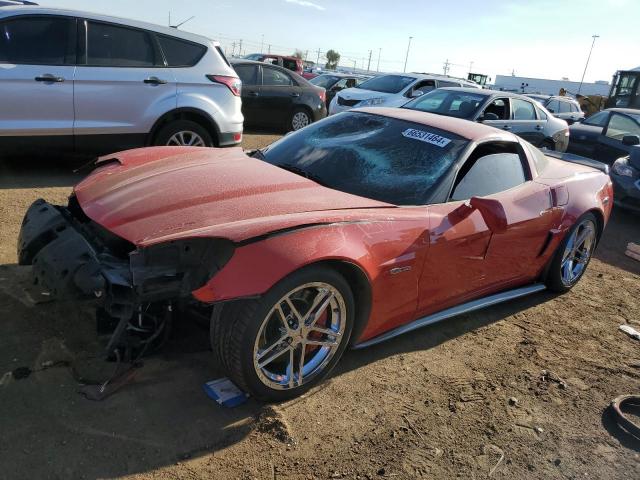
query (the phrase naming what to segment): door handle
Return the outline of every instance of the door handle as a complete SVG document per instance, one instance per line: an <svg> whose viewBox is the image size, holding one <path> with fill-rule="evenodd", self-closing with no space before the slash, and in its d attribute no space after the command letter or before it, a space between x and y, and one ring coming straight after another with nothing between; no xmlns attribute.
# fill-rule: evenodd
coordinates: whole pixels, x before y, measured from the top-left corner
<svg viewBox="0 0 640 480"><path fill-rule="evenodd" d="M535 129L539 131L542 130L543 130L543 126L541 125L536 125Z"/></svg>
<svg viewBox="0 0 640 480"><path fill-rule="evenodd" d="M256 97L257 97L259 96L258 92L253 91L249 91L248 93L247 91L247 96Z"/></svg>
<svg viewBox="0 0 640 480"><path fill-rule="evenodd" d="M294 93L296 92L292 93L289 95L292 97L300 97L300 93Z"/></svg>
<svg viewBox="0 0 640 480"><path fill-rule="evenodd" d="M35 77L35 81L41 82L45 82L58 83L64 82L65 79L62 77L55 76L51 74L43 74L43 75Z"/></svg>
<svg viewBox="0 0 640 480"><path fill-rule="evenodd" d="M146 84L151 84L156 85L167 84L167 81L154 76L142 80Z"/></svg>
<svg viewBox="0 0 640 480"><path fill-rule="evenodd" d="M502 128L505 130L511 130L511 126L507 125L504 125Z"/></svg>

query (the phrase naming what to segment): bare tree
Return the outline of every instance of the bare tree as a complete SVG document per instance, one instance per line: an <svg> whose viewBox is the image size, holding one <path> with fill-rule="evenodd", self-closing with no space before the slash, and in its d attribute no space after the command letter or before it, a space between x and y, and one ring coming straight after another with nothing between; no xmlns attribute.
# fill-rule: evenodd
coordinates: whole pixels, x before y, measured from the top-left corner
<svg viewBox="0 0 640 480"><path fill-rule="evenodd" d="M293 52L293 56L299 59L303 59L304 57L305 56L303 51L299 49L296 49L294 53Z"/></svg>

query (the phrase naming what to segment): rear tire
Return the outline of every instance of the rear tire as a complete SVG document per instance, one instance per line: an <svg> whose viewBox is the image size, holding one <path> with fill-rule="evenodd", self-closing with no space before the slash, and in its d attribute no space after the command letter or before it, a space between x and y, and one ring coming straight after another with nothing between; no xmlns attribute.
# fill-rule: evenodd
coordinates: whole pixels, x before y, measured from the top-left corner
<svg viewBox="0 0 640 480"><path fill-rule="evenodd" d="M303 108L298 108L294 110L294 111L288 123L287 127L287 131L296 131L309 125L314 121L309 111Z"/></svg>
<svg viewBox="0 0 640 480"><path fill-rule="evenodd" d="M203 127L197 123L189 120L174 120L169 123L160 129L154 139L153 144L159 146L189 146L214 147L214 142L209 132Z"/></svg>
<svg viewBox="0 0 640 480"><path fill-rule="evenodd" d="M586 271L597 243L598 231L598 221L592 213L586 213L577 220L559 246L551 262L545 281L547 288L552 291L559 293L567 292L576 285Z"/></svg>
<svg viewBox="0 0 640 480"><path fill-rule="evenodd" d="M211 317L211 340L215 358L231 380L241 389L262 401L283 401L300 395L321 382L337 364L348 344L354 324L355 304L354 297L345 278L329 267L316 265L295 272L278 283L259 299L238 301L227 304Z"/></svg>

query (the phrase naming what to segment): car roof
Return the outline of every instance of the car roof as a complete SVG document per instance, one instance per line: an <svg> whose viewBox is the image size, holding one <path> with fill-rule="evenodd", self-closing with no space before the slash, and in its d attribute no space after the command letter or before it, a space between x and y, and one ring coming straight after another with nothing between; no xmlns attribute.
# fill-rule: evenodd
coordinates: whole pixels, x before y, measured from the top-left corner
<svg viewBox="0 0 640 480"><path fill-rule="evenodd" d="M78 17L128 26L147 30L199 43L208 44L212 42L217 46L219 42L215 42L204 36L183 31L178 29L140 21L118 17L78 10L55 8L47 8L39 6L23 5L25 6L6 6L0 8L0 19L2 18L20 15L50 15Z"/></svg>
<svg viewBox="0 0 640 480"><path fill-rule="evenodd" d="M277 69L293 76L297 81L305 86L315 87L314 85L309 83L308 80L303 77L296 72L280 66L260 61L256 61L239 58L230 58L229 61L232 65L238 65L242 64L251 65L257 65L266 66Z"/></svg>
<svg viewBox="0 0 640 480"><path fill-rule="evenodd" d="M512 92L501 91L495 90L485 89L481 89L465 87L442 87L437 90L446 90L464 92L488 97L493 96L499 96L515 98L519 98L526 99L530 101L534 99L525 95Z"/></svg>
<svg viewBox="0 0 640 480"><path fill-rule="evenodd" d="M359 112L379 115L433 127L443 130L451 132L463 138L477 142L490 139L500 141L518 142L518 138L514 134L491 127L480 123L458 118L402 108L376 107L366 107L350 110L353 112Z"/></svg>
<svg viewBox="0 0 640 480"><path fill-rule="evenodd" d="M640 109L624 108L610 108L603 111L608 111L620 113L631 114L636 115L640 114Z"/></svg>

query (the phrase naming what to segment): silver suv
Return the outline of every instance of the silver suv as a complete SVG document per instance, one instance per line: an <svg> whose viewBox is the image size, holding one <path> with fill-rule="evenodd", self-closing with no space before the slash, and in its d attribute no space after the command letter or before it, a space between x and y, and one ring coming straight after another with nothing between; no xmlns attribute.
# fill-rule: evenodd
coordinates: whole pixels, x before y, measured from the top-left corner
<svg viewBox="0 0 640 480"><path fill-rule="evenodd" d="M0 7L0 153L40 149L100 153L148 145L178 145L223 146L239 144L242 139L243 120L240 94L241 82L217 43L204 37L156 25L84 12L25 6Z"/></svg>

